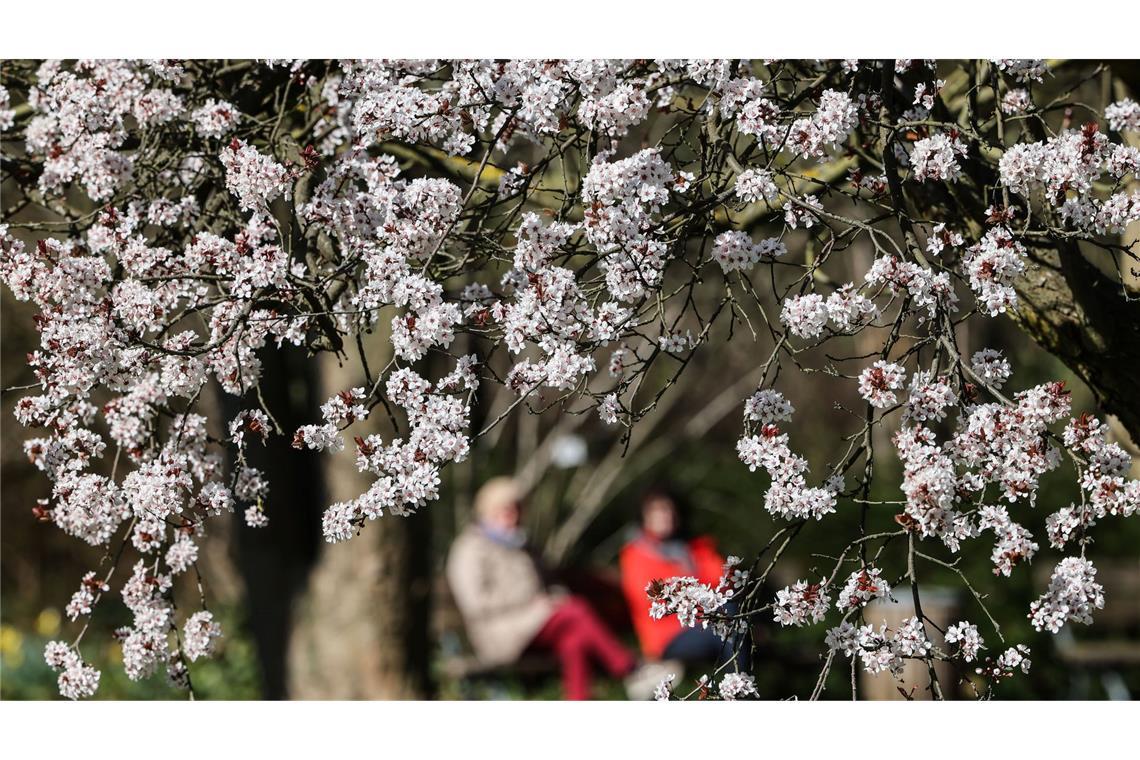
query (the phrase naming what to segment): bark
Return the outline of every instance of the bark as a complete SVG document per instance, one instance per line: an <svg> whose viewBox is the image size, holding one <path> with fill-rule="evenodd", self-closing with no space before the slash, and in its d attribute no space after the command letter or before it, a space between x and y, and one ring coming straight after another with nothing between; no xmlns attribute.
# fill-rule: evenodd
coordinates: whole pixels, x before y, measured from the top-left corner
<svg viewBox="0 0 1140 760"><path fill-rule="evenodd" d="M1140 304L1135 294L1127 295L1120 283L1099 270L1073 244L1060 249L1037 249L1030 254L1035 265L1018 285L1020 303L1015 318L1024 331L1040 345L1061 360L1088 385L1105 411L1117 416L1134 440L1140 440Z"/></svg>
<svg viewBox="0 0 1140 760"><path fill-rule="evenodd" d="M428 511L407 518L388 515L367 524L359 536L336 545L325 544L296 607L288 657L290 697L302 699L423 699L430 695L429 675L430 527ZM354 498L369 488L373 477L358 473L354 464L356 447L351 443L338 455L324 455L329 504ZM342 366L328 353L320 359L321 399L362 383L358 362L347 362ZM365 337L371 367L383 366L386 335ZM353 425L352 433L384 429L384 410L378 406L369 420Z"/></svg>

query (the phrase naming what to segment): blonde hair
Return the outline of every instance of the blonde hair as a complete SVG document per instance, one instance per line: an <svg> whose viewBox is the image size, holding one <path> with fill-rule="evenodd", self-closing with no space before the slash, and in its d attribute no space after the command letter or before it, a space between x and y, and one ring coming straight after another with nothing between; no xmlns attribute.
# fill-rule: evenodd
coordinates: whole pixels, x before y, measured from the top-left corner
<svg viewBox="0 0 1140 760"><path fill-rule="evenodd" d="M521 501L523 495L520 487L514 478L506 476L499 476L486 481L477 492L474 499L474 511L479 518L489 518L497 509L505 504Z"/></svg>

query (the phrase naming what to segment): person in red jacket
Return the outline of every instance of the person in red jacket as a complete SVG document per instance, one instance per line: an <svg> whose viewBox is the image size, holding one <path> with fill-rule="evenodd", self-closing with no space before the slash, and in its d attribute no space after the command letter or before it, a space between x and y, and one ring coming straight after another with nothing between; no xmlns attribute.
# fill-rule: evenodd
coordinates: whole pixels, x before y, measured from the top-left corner
<svg viewBox="0 0 1140 760"><path fill-rule="evenodd" d="M642 651L649 660L679 660L685 662L731 662L741 670L746 670L746 648L742 646L740 655L733 659L736 641L720 639L710 627L683 628L674 614L655 620L649 614L651 604L645 589L651 581L678 576L691 576L715 586L722 576L724 559L719 553L712 538L707 536L687 537L679 501L667 487L653 486L642 495L640 528L636 536L623 547L619 557L622 585Z"/></svg>

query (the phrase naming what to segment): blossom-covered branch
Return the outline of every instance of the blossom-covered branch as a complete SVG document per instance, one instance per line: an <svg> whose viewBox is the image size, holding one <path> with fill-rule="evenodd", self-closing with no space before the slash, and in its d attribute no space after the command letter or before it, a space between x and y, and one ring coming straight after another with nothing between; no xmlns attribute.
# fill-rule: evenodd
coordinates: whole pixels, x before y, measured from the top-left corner
<svg viewBox="0 0 1140 760"><path fill-rule="evenodd" d="M1049 545L1071 551L1028 614L1038 629L1090 621L1105 597L1085 550L1096 523L1136 513L1140 486L1125 477L1132 461L1097 418L1073 412L1062 382L1025 386L999 349L959 350L960 325L1019 312L1018 280L1033 268L1032 251L1059 241L1098 249L1122 270L1135 253L1119 234L1140 216L1140 196L1127 190L1140 156L1120 135L1140 128L1140 105L1123 98L1095 113L1067 93L1041 101L1041 83L1055 75L1040 61L871 61L419 60L415 61L86 61L7 64L0 96L4 182L13 185L0 227L0 275L17 299L34 302L41 347L27 357L37 382L14 403L17 421L37 431L25 450L52 485L35 516L108 553L103 566L84 576L67 612L77 622L119 594L134 620L120 635L128 677L144 678L161 669L188 687L190 663L209 654L222 632L201 599L175 600L173 576L197 570L198 544L215 518L240 509L250 530L277 519L272 482L246 459L247 448L284 435L297 447L333 453L354 445L357 468L374 479L358 498L328 506L322 525L328 542L351 540L373 520L407 517L439 499L442 468L468 457L474 438L525 411L593 412L620 437L652 413L697 353L731 339L755 341L762 379L744 403L738 456L764 487L760 508L788 524L749 566L731 566L716 589L679 577L653 586L654 612L730 632L767 613L783 626L828 622L826 670L838 655L859 659L866 671L899 673L907 658L928 663L933 694L940 694L933 659L980 661L985 639L975 623L961 620L945 631L946 652L933 645L916 572L936 543L951 555L985 543L997 574L1008 576L1033 557L1041 541L1027 529L1043 474L1066 466L1081 487L1082 503L1051 510L1045 521ZM786 546L844 507L867 513L876 457L902 462L896 532L852 535L833 570L762 598L759 591ZM261 393L263 353L287 346L333 353L356 367L358 380L313 411L312 424L284 431ZM796 448L795 410L779 389L796 372L826 372L865 401L850 429L835 434L833 465L815 472ZM80 635L45 652L67 697L92 695L100 676L79 654ZM911 582L915 615L892 631L865 616L903 578ZM978 669L993 680L1030 667L1024 647L1015 644ZM477 430L471 412L494 386L508 389L516 400ZM748 675L732 673L696 692L728 699L756 695ZM369 366L358 337L373 330L389 335L392 353L382 366ZM224 419L203 397L214 386L240 401ZM387 434L355 435L352 425L379 412L389 421ZM123 555L134 567L121 589L109 585ZM889 431L895 451L874 451L874 431ZM852 276L857 246L875 258Z"/></svg>

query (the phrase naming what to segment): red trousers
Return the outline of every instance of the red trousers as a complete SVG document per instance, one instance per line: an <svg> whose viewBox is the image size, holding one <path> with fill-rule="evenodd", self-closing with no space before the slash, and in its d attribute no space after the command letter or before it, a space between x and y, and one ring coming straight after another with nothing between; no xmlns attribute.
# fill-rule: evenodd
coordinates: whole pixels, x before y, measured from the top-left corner
<svg viewBox="0 0 1140 760"><path fill-rule="evenodd" d="M563 680L564 698L568 700L584 700L590 697L591 661L597 660L609 674L616 677L627 675L636 665L634 656L622 646L585 601L572 595L557 607L530 645L534 649L553 651L559 659Z"/></svg>

